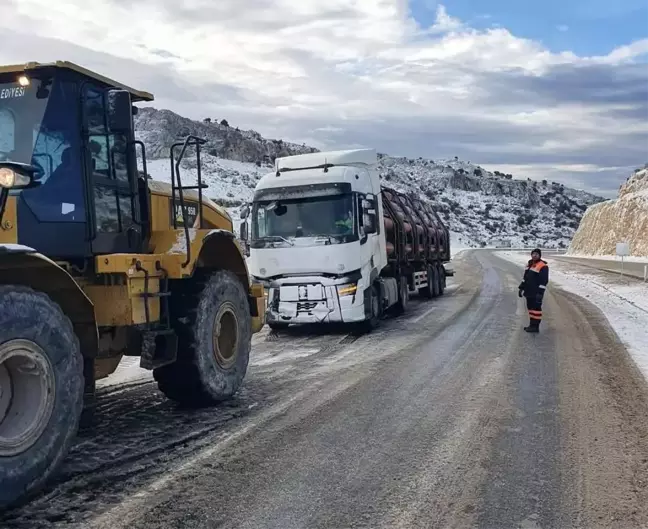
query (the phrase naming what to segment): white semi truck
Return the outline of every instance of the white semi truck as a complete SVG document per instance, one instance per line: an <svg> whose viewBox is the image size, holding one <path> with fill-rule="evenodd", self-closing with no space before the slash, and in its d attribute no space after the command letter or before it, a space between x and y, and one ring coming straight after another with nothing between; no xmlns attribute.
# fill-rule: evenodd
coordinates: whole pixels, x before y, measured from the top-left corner
<svg viewBox="0 0 648 529"><path fill-rule="evenodd" d="M256 186L251 210L245 210L241 237L249 242L248 266L255 280L265 285L268 291L266 321L272 329L284 328L291 324L327 322L363 322L368 329L374 328L388 308L405 311L411 293L420 293L429 298L444 294L446 276L453 273L443 265L450 261L449 232L429 204L382 186L377 169L377 153L373 148L308 154L277 158L274 171L262 177Z"/></svg>

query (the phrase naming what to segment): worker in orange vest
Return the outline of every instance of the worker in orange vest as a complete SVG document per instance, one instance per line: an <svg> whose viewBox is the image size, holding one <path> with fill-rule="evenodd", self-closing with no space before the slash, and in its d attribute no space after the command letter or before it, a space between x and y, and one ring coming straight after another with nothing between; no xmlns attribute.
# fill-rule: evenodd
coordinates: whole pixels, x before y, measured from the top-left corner
<svg viewBox="0 0 648 529"><path fill-rule="evenodd" d="M541 259L541 250L537 248L531 251L531 257L525 269L523 279L519 287L519 297L526 297L527 305L530 321L529 325L523 329L527 332L534 333L539 332L539 328L542 317L542 304L543 298L549 279L549 268L547 262Z"/></svg>

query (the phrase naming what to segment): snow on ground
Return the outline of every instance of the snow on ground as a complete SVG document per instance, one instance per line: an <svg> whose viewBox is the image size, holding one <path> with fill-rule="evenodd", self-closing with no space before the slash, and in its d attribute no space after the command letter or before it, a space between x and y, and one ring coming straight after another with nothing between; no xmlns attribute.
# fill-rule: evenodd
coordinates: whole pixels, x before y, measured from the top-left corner
<svg viewBox="0 0 648 529"><path fill-rule="evenodd" d="M605 260L622 262L621 256L613 255L587 255L571 253L566 253L565 256L568 257L582 259ZM627 256L623 258L624 262L648 263L648 256Z"/></svg>
<svg viewBox="0 0 648 529"><path fill-rule="evenodd" d="M123 384L129 382L148 380L152 380L152 371L146 370L139 367L140 361L140 357L123 357L115 372L106 378L97 381L97 388L103 388Z"/></svg>
<svg viewBox="0 0 648 529"><path fill-rule="evenodd" d="M553 261L547 256L550 267L550 290L552 282L567 291L592 300L603 313L621 340L626 346L633 359L648 380L648 316L648 284L634 278L619 276L602 272L588 272L583 269L562 261ZM527 252L503 251L496 254L501 257L521 265L529 261Z"/></svg>

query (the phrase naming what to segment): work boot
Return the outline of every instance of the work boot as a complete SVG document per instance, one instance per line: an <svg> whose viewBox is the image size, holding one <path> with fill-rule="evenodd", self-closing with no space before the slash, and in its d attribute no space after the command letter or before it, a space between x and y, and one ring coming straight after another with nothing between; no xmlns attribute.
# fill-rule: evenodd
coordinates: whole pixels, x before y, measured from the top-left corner
<svg viewBox="0 0 648 529"><path fill-rule="evenodd" d="M528 326L524 328L525 331L529 333L538 333L539 331L539 322L531 321Z"/></svg>

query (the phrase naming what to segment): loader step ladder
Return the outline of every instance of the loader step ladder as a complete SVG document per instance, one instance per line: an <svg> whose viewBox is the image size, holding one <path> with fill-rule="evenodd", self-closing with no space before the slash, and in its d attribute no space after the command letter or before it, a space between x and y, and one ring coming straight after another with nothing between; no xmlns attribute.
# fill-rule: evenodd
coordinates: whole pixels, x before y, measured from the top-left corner
<svg viewBox="0 0 648 529"><path fill-rule="evenodd" d="M203 217L203 196L202 191L209 187L202 182L201 160L200 156L201 148L208 141L197 136L189 135L184 141L173 144L170 149L170 156L172 176L172 202L173 228L178 230L178 221L176 213L176 205L179 205L182 217L182 226L184 229L186 241L186 258L182 266L187 266L191 260L191 253L189 229L194 226L189 226L187 208L184 195L184 191L193 190L197 190L198 195L197 216L199 220L199 224L198 228L202 229L204 224ZM187 186L182 185L180 170L180 165L189 147L195 147L197 175L197 185ZM181 147L179 155L175 158L175 151Z"/></svg>
<svg viewBox="0 0 648 529"><path fill-rule="evenodd" d="M156 262L156 271L162 274L159 281L159 292L149 292L149 283L150 273L137 261L136 270L144 273L144 291L138 296L144 299L145 324L140 327L139 338L140 342L136 347L141 353L140 367L151 370L175 362L177 357L178 337L171 325L171 319L169 303L170 291L167 271L161 267L160 261ZM151 298L160 298L160 309L159 322L151 322L149 302Z"/></svg>

